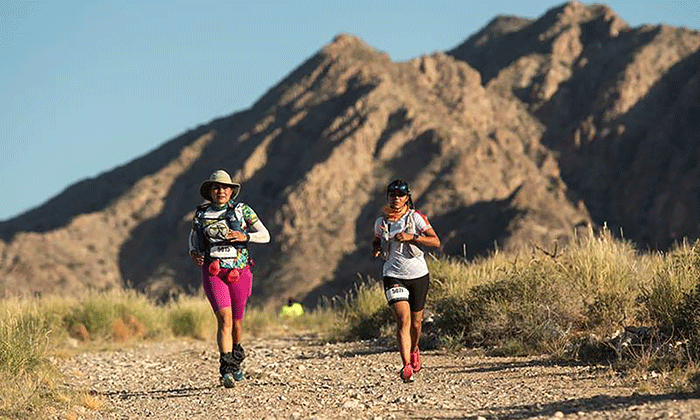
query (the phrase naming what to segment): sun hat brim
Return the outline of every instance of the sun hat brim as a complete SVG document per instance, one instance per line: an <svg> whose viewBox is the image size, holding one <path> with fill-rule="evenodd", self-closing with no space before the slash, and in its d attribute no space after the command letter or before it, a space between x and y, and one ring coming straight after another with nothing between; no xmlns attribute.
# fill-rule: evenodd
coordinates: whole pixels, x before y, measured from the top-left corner
<svg viewBox="0 0 700 420"><path fill-rule="evenodd" d="M230 177L226 172L222 170L218 170L211 175L210 179L204 181L200 186L200 195L204 198L209 201L214 201L211 196L211 186L216 183L230 186L232 189L231 200L235 199L240 191L241 185L232 181Z"/></svg>
<svg viewBox="0 0 700 420"><path fill-rule="evenodd" d="M217 183L225 185L228 185L232 187L232 191L231 198L232 200L236 198L241 188L240 184L236 183L227 183L216 181L206 181L201 184L200 189L200 193L202 197L209 201L213 201L211 194L211 185Z"/></svg>

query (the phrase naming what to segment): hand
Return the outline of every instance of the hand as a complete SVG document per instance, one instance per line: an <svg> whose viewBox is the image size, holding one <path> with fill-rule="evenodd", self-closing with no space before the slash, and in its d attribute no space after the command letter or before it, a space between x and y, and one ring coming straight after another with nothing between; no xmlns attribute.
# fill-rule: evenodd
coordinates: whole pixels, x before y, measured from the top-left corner
<svg viewBox="0 0 700 420"><path fill-rule="evenodd" d="M380 238L375 236L373 241L372 244L372 257L376 258L377 257L381 255L382 249L381 245L382 243Z"/></svg>
<svg viewBox="0 0 700 420"><path fill-rule="evenodd" d="M248 235L242 232L238 231L230 230L227 235L226 238L234 242L247 242L249 238Z"/></svg>
<svg viewBox="0 0 700 420"><path fill-rule="evenodd" d="M190 252L190 256L197 265L198 266L203 266L204 262L204 257L196 251L195 252L194 250Z"/></svg>
<svg viewBox="0 0 700 420"><path fill-rule="evenodd" d="M394 238L397 241L402 243L411 241L414 239L414 235L406 233L407 232L401 232L397 234L396 234Z"/></svg>

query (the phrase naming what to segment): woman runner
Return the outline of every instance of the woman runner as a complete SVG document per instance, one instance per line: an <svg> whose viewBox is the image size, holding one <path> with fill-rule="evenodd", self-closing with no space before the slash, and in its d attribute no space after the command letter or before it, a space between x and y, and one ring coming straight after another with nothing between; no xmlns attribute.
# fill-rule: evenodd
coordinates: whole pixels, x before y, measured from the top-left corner
<svg viewBox="0 0 700 420"><path fill-rule="evenodd" d="M220 379L226 388L234 387L234 382L244 379L241 364L245 356L244 350L240 343L242 334L242 321L247 300L251 294L253 277L251 271L253 264L247 246L249 242L266 243L270 240L269 233L252 208L243 203L234 201L240 189L240 184L232 182L228 173L222 170L216 170L209 179L200 184L200 194L210 202L197 207L189 239L189 254L195 262L201 268L203 288L217 318L217 342L220 355Z"/></svg>
<svg viewBox="0 0 700 420"><path fill-rule="evenodd" d="M383 267L383 282L386 298L394 313L397 323L397 340L403 367L400 371L400 377L405 382L413 382L415 373L421 370L419 342L421 332L423 311L425 305L429 283L429 271L422 251L417 245L440 248L440 241L426 216L415 210L407 182L399 179L390 183L386 190L388 205L383 207L383 215L376 220L374 226L373 257L382 256L385 260Z"/></svg>

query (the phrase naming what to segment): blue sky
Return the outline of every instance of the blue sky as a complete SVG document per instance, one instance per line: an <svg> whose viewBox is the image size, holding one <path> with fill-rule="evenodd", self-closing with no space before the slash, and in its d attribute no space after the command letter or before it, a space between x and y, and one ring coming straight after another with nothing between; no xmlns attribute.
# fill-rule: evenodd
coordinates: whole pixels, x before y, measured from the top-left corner
<svg viewBox="0 0 700 420"><path fill-rule="evenodd" d="M0 221L40 204L72 184L133 160L186 130L250 107L260 96L339 33L352 33L398 61L455 47L500 13L535 18L564 1L449 1L373 0L335 1L331 0L269 1L42 1L0 0ZM700 1L606 1L629 25L664 24L700 29Z"/></svg>

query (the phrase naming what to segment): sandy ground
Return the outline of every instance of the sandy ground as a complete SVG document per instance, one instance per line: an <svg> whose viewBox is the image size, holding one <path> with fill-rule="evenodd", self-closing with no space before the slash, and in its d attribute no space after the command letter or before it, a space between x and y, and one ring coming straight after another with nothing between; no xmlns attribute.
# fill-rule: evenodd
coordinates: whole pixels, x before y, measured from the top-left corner
<svg viewBox="0 0 700 420"><path fill-rule="evenodd" d="M102 404L99 410L75 408L76 417L88 419L298 419L457 419L575 418L596 419L631 419L700 418L700 400L689 394L645 394L626 384L608 369L574 364L551 362L544 358L500 358L458 355L436 350L423 352L424 368L413 383L405 384L398 378L399 358L391 342L374 341L327 344L306 335L280 338L251 339L244 343L248 356L243 364L247 378L230 390L220 386L218 376L218 353L213 342L186 340L145 343L123 350L85 353L57 361L71 386L90 390Z"/></svg>

